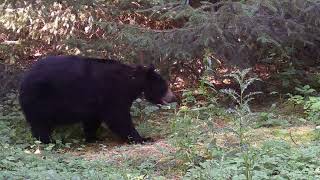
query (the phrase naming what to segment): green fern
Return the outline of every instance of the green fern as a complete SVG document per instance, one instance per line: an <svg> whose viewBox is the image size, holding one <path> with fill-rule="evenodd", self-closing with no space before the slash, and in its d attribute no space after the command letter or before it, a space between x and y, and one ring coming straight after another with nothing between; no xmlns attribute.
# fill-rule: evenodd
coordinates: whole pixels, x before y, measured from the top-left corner
<svg viewBox="0 0 320 180"><path fill-rule="evenodd" d="M219 92L221 92L227 95L233 99L237 104L235 108L230 110L231 113L235 114L236 118L237 126L235 131L238 136L239 136L240 140L240 145L241 147L245 144L243 144L244 140L244 128L247 127L247 123L248 123L250 118L249 117L252 113L249 104L249 102L253 100L255 95L260 94L262 93L260 92L252 92L246 93L246 91L250 85L251 85L256 81L260 80L259 78L255 77L248 77L248 73L252 70L250 69L245 69L241 71L240 70L236 70L236 71L226 75L226 76L231 78L234 79L239 86L240 90L239 92L233 89L223 89Z"/></svg>

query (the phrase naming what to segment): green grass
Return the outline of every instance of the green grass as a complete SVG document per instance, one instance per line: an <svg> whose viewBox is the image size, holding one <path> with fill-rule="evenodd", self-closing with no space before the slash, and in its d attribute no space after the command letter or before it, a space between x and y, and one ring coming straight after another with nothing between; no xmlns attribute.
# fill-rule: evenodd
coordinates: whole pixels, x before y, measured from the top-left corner
<svg viewBox="0 0 320 180"><path fill-rule="evenodd" d="M250 169L253 175L252 179L304 179L320 179L320 144L316 143L305 147L293 147L288 143L281 141L266 141L261 148L249 150L249 158L251 161ZM231 156L226 154L212 160L208 160L200 164L200 166L189 169L184 179L220 179L246 179L244 175L245 173L245 164L242 152Z"/></svg>
<svg viewBox="0 0 320 180"><path fill-rule="evenodd" d="M0 168L1 172L0 175L0 179L42 179L46 176L46 179L139 179L143 176L139 170L140 169L128 169L128 167L122 166L121 168L112 166L113 165L105 161L88 161L82 158L72 157L65 155L49 152L43 151L39 154L36 155L19 148L12 146L5 146L1 145L0 148L1 153L0 156Z"/></svg>
<svg viewBox="0 0 320 180"><path fill-rule="evenodd" d="M244 152L239 150L239 139L227 127L234 127L234 117L217 104L208 104L201 106L183 106L175 113L171 111L156 111L149 114L139 111L134 119L139 132L145 136L152 136L157 142L144 145L132 145L120 142L102 127L98 135L104 139L96 143L86 144L83 140L83 133L80 125L62 128L55 131L54 136L56 143L47 145L37 143L32 137L28 126L18 108L0 117L0 179L139 179L224 179L228 177L232 179L245 179L245 174L249 172L252 174L252 179L308 179L319 178L319 132L310 124L303 122L299 125L297 119L301 117L285 115L282 108L256 114L252 120L252 126L247 127L244 136L249 145L248 150ZM257 126L255 122L269 125L265 126ZM276 121L287 121L283 124Z"/></svg>

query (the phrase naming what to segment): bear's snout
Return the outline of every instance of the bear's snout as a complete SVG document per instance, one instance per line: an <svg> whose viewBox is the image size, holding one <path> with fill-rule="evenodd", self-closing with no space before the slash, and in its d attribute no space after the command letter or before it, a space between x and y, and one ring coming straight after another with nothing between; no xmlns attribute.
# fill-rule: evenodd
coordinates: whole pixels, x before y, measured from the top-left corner
<svg viewBox="0 0 320 180"><path fill-rule="evenodd" d="M177 100L177 98L176 97L170 89L168 89L167 93L165 95L161 100L162 104L166 104L170 103L178 101Z"/></svg>

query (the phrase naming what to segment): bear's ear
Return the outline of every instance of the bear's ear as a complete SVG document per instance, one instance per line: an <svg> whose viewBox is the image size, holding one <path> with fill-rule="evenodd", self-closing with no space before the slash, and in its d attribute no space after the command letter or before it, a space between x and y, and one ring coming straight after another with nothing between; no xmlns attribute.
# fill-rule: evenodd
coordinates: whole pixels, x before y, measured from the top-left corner
<svg viewBox="0 0 320 180"><path fill-rule="evenodd" d="M134 74L134 76L139 76L143 74L147 73L148 69L147 71L148 67L147 69L146 67L141 65L137 65L137 67L136 65L133 72Z"/></svg>

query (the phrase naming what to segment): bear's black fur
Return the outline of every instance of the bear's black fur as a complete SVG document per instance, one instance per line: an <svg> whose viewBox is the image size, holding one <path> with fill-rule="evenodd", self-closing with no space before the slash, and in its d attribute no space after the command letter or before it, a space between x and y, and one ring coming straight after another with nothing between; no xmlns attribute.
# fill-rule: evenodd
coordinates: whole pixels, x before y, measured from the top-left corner
<svg viewBox="0 0 320 180"><path fill-rule="evenodd" d="M130 108L134 100L139 96L143 94L148 101L157 104L162 104L175 101L175 97L170 90L165 80L159 74L154 71L154 67L132 66L126 65L114 60L106 60L96 59L74 56L53 56L42 59L36 62L30 70L25 75L21 83L19 101L26 119L30 125L33 136L44 143L49 143L51 140L51 133L56 126L82 122L85 137L87 142L93 142L96 138L96 131L102 122L105 122L111 130L113 132L120 137L136 143L142 143L150 138L142 138L134 127L130 114Z"/></svg>

